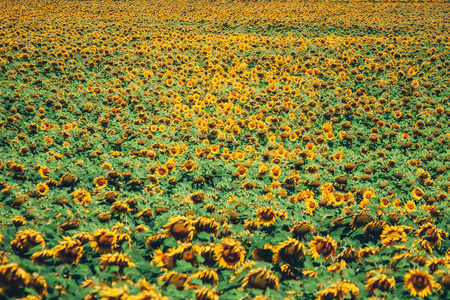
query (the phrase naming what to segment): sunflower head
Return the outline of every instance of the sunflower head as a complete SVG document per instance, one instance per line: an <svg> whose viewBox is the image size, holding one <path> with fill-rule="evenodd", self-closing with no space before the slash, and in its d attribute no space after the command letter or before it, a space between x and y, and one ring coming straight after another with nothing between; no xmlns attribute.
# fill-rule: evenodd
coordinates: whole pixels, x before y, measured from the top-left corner
<svg viewBox="0 0 450 300"><path fill-rule="evenodd" d="M262 269L261 268L251 270L243 279L242 282L242 288L249 288L265 290L268 288L275 290L279 290L279 281L278 277L269 270Z"/></svg>
<svg viewBox="0 0 450 300"><path fill-rule="evenodd" d="M288 240L277 245L274 249L274 253L271 261L275 264L281 262L289 264L293 266L297 266L305 254L305 248L304 244L292 238L288 238Z"/></svg>
<svg viewBox="0 0 450 300"><path fill-rule="evenodd" d="M433 293L433 288L435 284L434 277L427 272L423 271L416 269L418 270L411 270L405 274L404 279L404 286L410 293L414 297L418 296L421 297L426 297Z"/></svg>
<svg viewBox="0 0 450 300"><path fill-rule="evenodd" d="M94 251L101 252L112 252L117 246L117 234L113 232L109 229L99 229L95 231L94 231L91 236L91 241L90 243Z"/></svg>
<svg viewBox="0 0 450 300"><path fill-rule="evenodd" d="M203 269L205 270L201 270L191 275L191 278L198 279L200 279L203 283L204 284L208 284L214 286L218 284L219 282L219 278L217 272L213 269Z"/></svg>
<svg viewBox="0 0 450 300"><path fill-rule="evenodd" d="M53 248L54 256L61 262L65 262L70 263L74 265L77 265L83 253L83 248L78 240L73 240L69 237L63 237L65 241L60 241L58 245Z"/></svg>
<svg viewBox="0 0 450 300"><path fill-rule="evenodd" d="M164 226L166 234L170 237L172 237L182 242L188 242L192 240L196 228L192 225L192 221L185 217L179 216L175 216L170 218L168 223Z"/></svg>
<svg viewBox="0 0 450 300"><path fill-rule="evenodd" d="M197 259L196 255L199 251L198 247L189 243L185 244L183 244L177 247L177 248L170 251L167 256L167 267L169 270L174 268L175 266L176 268L176 262L182 260L189 262L193 267L197 267L199 263Z"/></svg>
<svg viewBox="0 0 450 300"><path fill-rule="evenodd" d="M216 261L218 261L219 266L224 268L233 269L240 265L244 262L246 254L245 248L240 245L238 241L228 238L224 238L221 243L216 246L215 253Z"/></svg>
<svg viewBox="0 0 450 300"><path fill-rule="evenodd" d="M256 213L256 215L260 224L261 225L265 227L271 226L271 225L275 224L275 223L277 219L277 213L270 207L260 208Z"/></svg>
<svg viewBox="0 0 450 300"><path fill-rule="evenodd" d="M324 237L317 236L308 244L310 248L309 251L310 255L315 259L319 257L322 254L327 261L330 258L335 255L336 251L337 243L329 236L328 235L325 239Z"/></svg>

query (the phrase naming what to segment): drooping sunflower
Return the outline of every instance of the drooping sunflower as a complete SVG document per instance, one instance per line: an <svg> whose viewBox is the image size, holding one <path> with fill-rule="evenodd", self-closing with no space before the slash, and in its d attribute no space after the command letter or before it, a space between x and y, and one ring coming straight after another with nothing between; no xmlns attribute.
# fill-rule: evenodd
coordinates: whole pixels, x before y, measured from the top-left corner
<svg viewBox="0 0 450 300"><path fill-rule="evenodd" d="M123 253L119 253L117 252L115 253L110 253L104 254L100 256L101 262L101 268L104 269L109 266L118 266L119 268L119 272L122 272L124 268L129 267L135 267L135 265L127 255Z"/></svg>
<svg viewBox="0 0 450 300"><path fill-rule="evenodd" d="M191 280L186 274L173 271L169 272L167 272L159 278L158 277L158 282L164 282L163 288L164 287L165 288L171 284L175 285L177 289L177 290L181 291L182 290L191 288Z"/></svg>
<svg viewBox="0 0 450 300"><path fill-rule="evenodd" d="M69 172L64 174L60 177L59 184L64 187L68 187L74 185L78 179L76 176Z"/></svg>
<svg viewBox="0 0 450 300"><path fill-rule="evenodd" d="M74 264L72 265L77 265L83 253L83 248L78 240L73 240L69 237L63 237L64 241L59 241L60 244L54 247L53 250L54 255L60 262L64 262Z"/></svg>
<svg viewBox="0 0 450 300"><path fill-rule="evenodd" d="M411 270L405 274L404 279L404 286L410 293L413 297L417 296L422 297L427 297L433 293L433 287L435 284L434 277L427 272L423 271L416 269L418 270Z"/></svg>
<svg viewBox="0 0 450 300"><path fill-rule="evenodd" d="M327 260L333 256L334 256L336 252L337 244L328 234L326 238L318 236L316 236L313 240L309 242L308 246L310 247L309 252L312 258L316 259L317 258L322 254L324 256L325 260Z"/></svg>
<svg viewBox="0 0 450 300"><path fill-rule="evenodd" d="M395 244L400 243L406 241L405 236L406 238L407 234L402 226L393 226L386 226L383 230L381 235L380 236L383 247L389 247Z"/></svg>
<svg viewBox="0 0 450 300"><path fill-rule="evenodd" d="M280 290L279 283L279 279L274 273L269 270L262 269L261 268L251 270L243 279L242 282L243 282L242 287L245 288L249 288L265 290L268 288L275 290Z"/></svg>
<svg viewBox="0 0 450 300"><path fill-rule="evenodd" d="M449 236L447 232L441 229L435 227L432 223L429 222L425 224L420 226L420 227L417 231L417 236L429 242L430 246L433 248L440 245L443 240Z"/></svg>
<svg viewBox="0 0 450 300"><path fill-rule="evenodd" d="M219 300L219 296L217 292L213 290L206 288L203 288L199 289L195 289L196 299L201 300Z"/></svg>
<svg viewBox="0 0 450 300"><path fill-rule="evenodd" d="M165 230L165 234L178 240L182 242L188 242L192 240L196 228L192 225L192 221L186 217L180 216L174 216L169 219L167 224L164 226Z"/></svg>
<svg viewBox="0 0 450 300"><path fill-rule="evenodd" d="M30 260L34 263L38 265L41 265L45 263L45 261L46 261L54 257L54 252L53 250L46 249L36 252L32 255L31 254Z"/></svg>
<svg viewBox="0 0 450 300"><path fill-rule="evenodd" d="M305 254L305 248L304 244L293 238L288 238L288 240L279 244L274 248L272 260L273 264L277 264L281 262L288 264L294 267L298 265Z"/></svg>
<svg viewBox="0 0 450 300"><path fill-rule="evenodd" d="M221 243L217 244L215 248L215 258L218 263L219 267L227 268L230 269L234 269L238 266L242 264L245 260L246 252L244 247L240 245L238 241L228 238L224 238Z"/></svg>
<svg viewBox="0 0 450 300"><path fill-rule="evenodd" d="M379 290L383 292L386 292L391 289L395 288L395 278L393 277L389 277L388 275L381 272L373 271L372 271L367 274L366 279L367 284L365 286L366 290L372 295L374 294L375 290Z"/></svg>
<svg viewBox="0 0 450 300"><path fill-rule="evenodd" d="M24 253L28 251L30 249L38 245L45 247L45 241L42 235L35 231L30 229L26 229L17 233L14 239L14 240L11 241L10 246L13 250L17 252Z"/></svg>
<svg viewBox="0 0 450 300"><path fill-rule="evenodd" d="M277 219L277 215L275 211L270 207L266 207L259 209L256 213L256 215L261 226L268 227L274 224L276 224L275 223Z"/></svg>
<svg viewBox="0 0 450 300"><path fill-rule="evenodd" d="M95 252L112 252L117 246L117 234L113 232L108 228L106 229L98 229L91 234L90 241L91 246Z"/></svg>
<svg viewBox="0 0 450 300"><path fill-rule="evenodd" d="M1 265L0 268L0 291L7 290L13 288L20 288L26 286L28 286L32 278L32 276L23 269L19 267L19 265L15 263L9 263L11 264Z"/></svg>
<svg viewBox="0 0 450 300"><path fill-rule="evenodd" d="M218 284L219 282L219 277L217 273L214 269L204 269L199 271L198 271L191 275L191 278L198 279L200 279L203 283L204 284L208 284L214 286Z"/></svg>
<svg viewBox="0 0 450 300"><path fill-rule="evenodd" d="M174 268L175 266L176 268L176 262L182 260L189 262L193 267L197 267L199 263L197 259L196 255L199 251L199 247L190 243L185 243L187 244L182 244L175 249L172 250L168 253L167 258L167 267L169 270Z"/></svg>

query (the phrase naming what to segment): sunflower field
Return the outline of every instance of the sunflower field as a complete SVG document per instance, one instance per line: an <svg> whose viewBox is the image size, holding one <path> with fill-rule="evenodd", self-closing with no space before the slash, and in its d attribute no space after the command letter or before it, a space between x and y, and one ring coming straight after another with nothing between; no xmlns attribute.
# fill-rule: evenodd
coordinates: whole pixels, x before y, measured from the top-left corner
<svg viewBox="0 0 450 300"><path fill-rule="evenodd" d="M147 0L104 1L0 0L0 299L84 299L88 300L187 299L445 299L450 297L450 87L450 3L443 1L381 1Z"/></svg>

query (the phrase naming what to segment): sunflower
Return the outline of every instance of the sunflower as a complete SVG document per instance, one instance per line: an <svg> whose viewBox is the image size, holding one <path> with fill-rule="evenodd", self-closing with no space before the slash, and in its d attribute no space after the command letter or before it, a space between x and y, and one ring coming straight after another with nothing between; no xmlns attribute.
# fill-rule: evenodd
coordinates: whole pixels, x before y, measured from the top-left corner
<svg viewBox="0 0 450 300"><path fill-rule="evenodd" d="M25 171L25 166L22 164L16 163L12 163L9 167L9 171L10 171L15 175L19 176L23 174Z"/></svg>
<svg viewBox="0 0 450 300"><path fill-rule="evenodd" d="M190 160L186 160L188 161L185 161L183 165L183 169L187 172L190 172L194 170L196 166L194 161Z"/></svg>
<svg viewBox="0 0 450 300"><path fill-rule="evenodd" d="M41 165L37 165L39 166L39 171L38 171L41 177L44 178L48 178L50 173L50 168L46 166Z"/></svg>
<svg viewBox="0 0 450 300"><path fill-rule="evenodd" d="M336 243L328 234L326 238L318 236L316 236L313 240L309 242L308 246L310 247L309 252L312 258L316 259L317 258L322 254L323 255L325 260L327 260L333 256L336 252L337 243Z"/></svg>
<svg viewBox="0 0 450 300"><path fill-rule="evenodd" d="M270 168L270 177L274 179L276 179L280 177L281 175L281 169L279 165L275 165Z"/></svg>
<svg viewBox="0 0 450 300"><path fill-rule="evenodd" d="M246 252L244 247L240 245L238 241L228 238L224 238L221 243L216 245L214 255L215 253L215 259L218 263L219 267L227 268L230 269L234 269L238 266L242 264L245 260Z"/></svg>
<svg viewBox="0 0 450 300"><path fill-rule="evenodd" d="M106 180L104 176L99 176L101 177L97 177L94 179L94 183L97 188L103 188L107 186L108 185L108 181Z"/></svg>
<svg viewBox="0 0 450 300"><path fill-rule="evenodd" d="M189 243L185 243L187 244L182 244L175 249L171 250L167 255L167 267L169 270L175 268L177 264L175 263L178 261L183 260L190 263L193 267L197 267L199 263L197 259L196 255L199 251L199 247L191 244Z"/></svg>
<svg viewBox="0 0 450 300"><path fill-rule="evenodd" d="M4 296L3 291L9 289L16 289L20 287L28 286L32 278L32 276L23 269L19 267L19 265L15 263L9 263L11 264L1 265L0 268L0 290Z"/></svg>
<svg viewBox="0 0 450 300"><path fill-rule="evenodd" d="M265 290L268 288L275 290L280 290L279 283L279 279L274 273L269 270L261 269L263 268L257 268L259 269L254 269L249 272L242 280L243 284L242 283L242 288L249 288Z"/></svg>
<svg viewBox="0 0 450 300"><path fill-rule="evenodd" d="M398 226L394 225L395 226L386 226L383 230L381 235L380 236L382 245L389 248L391 246L398 243L404 242L406 241L405 236L406 238L407 234L402 226Z"/></svg>
<svg viewBox="0 0 450 300"><path fill-rule="evenodd" d="M288 238L288 240L279 244L274 248L272 260L273 264L277 264L281 262L294 266L294 267L298 265L305 254L305 248L304 244L292 238Z"/></svg>
<svg viewBox="0 0 450 300"><path fill-rule="evenodd" d="M59 241L60 244L54 247L53 250L54 256L61 262L65 262L70 263L74 265L77 265L83 253L83 248L78 240L73 240L69 237L63 237L64 241Z"/></svg>
<svg viewBox="0 0 450 300"><path fill-rule="evenodd" d="M34 263L38 265L41 265L45 263L45 261L46 261L54 257L54 251L52 250L45 249L37 252L35 252L32 256L31 254L30 260Z"/></svg>
<svg viewBox="0 0 450 300"><path fill-rule="evenodd" d="M421 200L424 195L424 193L422 189L418 187L414 187L411 193L413 198L417 200Z"/></svg>
<svg viewBox="0 0 450 300"><path fill-rule="evenodd" d="M427 297L433 293L433 286L435 285L434 281L434 277L427 272L419 270L410 270L404 277L404 286L410 293L414 297L418 296L421 297Z"/></svg>
<svg viewBox="0 0 450 300"><path fill-rule="evenodd" d="M197 289L195 290L196 298L198 300L219 300L219 296L217 292L213 290L206 288L200 288L202 289Z"/></svg>
<svg viewBox="0 0 450 300"><path fill-rule="evenodd" d="M166 225L164 225L165 231L167 235L183 242L187 242L192 240L196 228L192 225L192 221L185 217L179 216L172 216Z"/></svg>
<svg viewBox="0 0 450 300"><path fill-rule="evenodd" d="M77 204L79 203L84 206L84 205L91 204L92 202L91 195L87 190L81 189L77 189L77 190L70 194L74 197L72 199L75 204Z"/></svg>
<svg viewBox="0 0 450 300"><path fill-rule="evenodd" d="M422 239L427 241L430 245L433 248L440 245L443 240L448 237L448 233L445 231L441 229L435 227L432 223L429 222L425 224L420 226L420 227L417 231L417 235Z"/></svg>
<svg viewBox="0 0 450 300"><path fill-rule="evenodd" d="M190 276L192 277L190 278L199 279L204 283L202 284L208 284L214 286L218 284L219 282L219 277L216 271L212 269L206 269L198 271Z"/></svg>
<svg viewBox="0 0 450 300"><path fill-rule="evenodd" d="M98 229L92 233L91 237L90 238L90 243L93 250L97 252L112 252L117 246L117 235L108 228L109 229Z"/></svg>
<svg viewBox="0 0 450 300"><path fill-rule="evenodd" d="M393 288L395 288L395 278L393 277L388 277L387 274L382 273L380 272L372 271L367 274L366 279L367 284L365 286L366 290L368 291L370 295L374 294L375 290L379 290L383 292L387 292L389 290Z"/></svg>
<svg viewBox="0 0 450 300"><path fill-rule="evenodd" d="M256 213L257 219L258 217L259 224L265 227L267 227L271 226L275 223L277 219L277 215L275 211L270 207L266 207L258 210Z"/></svg>
<svg viewBox="0 0 450 300"><path fill-rule="evenodd" d="M414 201L410 200L409 200L405 203L404 207L405 209L408 213L413 212L416 210L416 206Z"/></svg>
<svg viewBox="0 0 450 300"><path fill-rule="evenodd" d="M175 285L177 289L177 290L181 291L182 290L191 288L191 280L186 274L173 271L169 272L167 272L159 278L158 277L158 282L164 282L163 288L164 287L165 288L171 284ZM125 299L127 298L122 298Z"/></svg>
<svg viewBox="0 0 450 300"><path fill-rule="evenodd" d="M317 208L318 204L314 199L308 199L306 200L305 201L305 206L307 209L309 213L311 213Z"/></svg>
<svg viewBox="0 0 450 300"><path fill-rule="evenodd" d="M450 263L449 259L445 257L441 258L432 257L428 259L427 260L425 266L429 268L432 273L447 269L450 267ZM439 267L445 267L443 268L439 269L441 268Z"/></svg>
<svg viewBox="0 0 450 300"><path fill-rule="evenodd" d="M45 247L45 241L42 235L35 231L30 229L26 229L26 230L21 231L16 234L14 240L11 241L10 246L13 250L17 252L24 253L31 249L32 248L38 245Z"/></svg>
<svg viewBox="0 0 450 300"><path fill-rule="evenodd" d="M169 172L170 171L166 168L168 167L162 166L160 166L156 168L155 173L155 174L161 178L163 178L167 176Z"/></svg>
<svg viewBox="0 0 450 300"><path fill-rule="evenodd" d="M75 183L78 179L76 176L69 172L64 174L60 177L59 184L64 187L68 187L74 185Z"/></svg>
<svg viewBox="0 0 450 300"><path fill-rule="evenodd" d="M100 256L101 262L100 262L102 270L103 269L107 268L105 267L114 266L118 266L119 268L119 272L122 272L124 268L129 267L135 267L135 265L126 254L122 253L116 253L110 253L104 254Z"/></svg>

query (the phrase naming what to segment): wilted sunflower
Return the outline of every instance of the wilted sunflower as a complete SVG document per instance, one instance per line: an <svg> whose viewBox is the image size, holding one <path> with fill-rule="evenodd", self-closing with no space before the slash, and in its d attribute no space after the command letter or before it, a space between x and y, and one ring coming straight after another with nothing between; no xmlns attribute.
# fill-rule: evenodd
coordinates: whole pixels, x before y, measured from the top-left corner
<svg viewBox="0 0 450 300"><path fill-rule="evenodd" d="M212 235L214 235L218 234L220 226L218 222L215 219L206 217L201 217L196 220L195 221L195 228L196 232L200 233L201 232L206 232Z"/></svg>
<svg viewBox="0 0 450 300"><path fill-rule="evenodd" d="M38 245L45 247L45 241L42 235L35 231L30 229L29 229L18 232L15 237L14 240L11 241L10 246L13 250L17 252L24 253L31 249L32 248Z"/></svg>
<svg viewBox="0 0 450 300"><path fill-rule="evenodd" d="M112 252L117 246L117 235L108 228L106 229L98 229L92 233L91 238L90 237L91 242L90 243L93 250L97 252Z"/></svg>
<svg viewBox="0 0 450 300"><path fill-rule="evenodd" d="M7 290L12 288L15 289L26 286L28 286L32 278L32 276L23 269L19 267L19 265L15 263L10 263L12 264L8 264L0 266L0 290L3 294L3 290Z"/></svg>
<svg viewBox="0 0 450 300"><path fill-rule="evenodd" d="M327 260L333 256L336 252L337 243L336 243L329 235L325 238L318 236L316 236L313 240L309 242L308 246L310 247L309 252L312 258L316 259L317 258L322 254L324 256L325 260Z"/></svg>
<svg viewBox="0 0 450 300"><path fill-rule="evenodd" d="M272 259L273 264L277 264L281 262L294 266L294 267L298 265L305 254L305 248L304 244L292 238L288 238L288 240L277 245L274 249L274 253Z"/></svg>
<svg viewBox="0 0 450 300"><path fill-rule="evenodd" d="M389 247L395 244L400 243L406 241L405 237L407 236L407 235L403 227L399 226L386 226L382 232L380 236L382 245L385 247Z"/></svg>
<svg viewBox="0 0 450 300"><path fill-rule="evenodd" d="M279 281L278 277L269 270L261 269L263 268L257 268L259 269L254 269L249 272L242 280L243 284L242 283L242 288L249 288L265 290L268 288L275 290L279 290Z"/></svg>
<svg viewBox="0 0 450 300"><path fill-rule="evenodd" d="M205 288L200 288L202 289L196 289L195 293L196 295L196 299L199 300L219 300L219 296L218 293L213 290Z"/></svg>
<svg viewBox="0 0 450 300"><path fill-rule="evenodd" d="M101 262L101 268L104 269L107 267L112 266L118 266L119 268L119 272L122 272L124 268L129 267L135 267L135 265L126 254L122 253L116 253L110 253L104 254L100 256Z"/></svg>
<svg viewBox="0 0 450 300"><path fill-rule="evenodd" d="M74 185L75 183L78 179L76 176L69 172L64 174L60 177L59 184L64 187L68 187Z"/></svg>
<svg viewBox="0 0 450 300"><path fill-rule="evenodd" d="M445 231L441 229L435 227L432 223L429 222L425 224L420 226L420 227L417 231L417 235L421 238L429 242L430 246L433 248L440 245L443 240L443 239L448 237L448 233Z"/></svg>
<svg viewBox="0 0 450 300"><path fill-rule="evenodd" d="M433 287L435 284L433 276L426 272L419 270L411 270L405 274L404 279L404 286L410 293L413 297L417 296L422 297L427 297L433 293Z"/></svg>
<svg viewBox="0 0 450 300"><path fill-rule="evenodd" d="M238 266L242 264L245 260L246 252L244 247L240 245L238 241L228 238L224 238L221 243L216 245L215 250L215 258L218 263L219 267L227 268L230 269L234 269Z"/></svg>
<svg viewBox="0 0 450 300"><path fill-rule="evenodd" d="M277 213L270 207L260 208L256 213L256 215L260 224L261 225L267 227L271 226L271 225L275 224L275 223L277 219Z"/></svg>
<svg viewBox="0 0 450 300"><path fill-rule="evenodd" d="M217 273L214 269L206 269L198 271L191 275L191 278L198 279L200 279L203 283L204 284L208 284L214 286L218 284L219 282L219 277Z"/></svg>
<svg viewBox="0 0 450 300"><path fill-rule="evenodd" d="M167 267L169 270L174 268L175 266L176 268L176 262L182 260L189 262L193 267L197 267L198 265L198 261L196 255L199 251L199 247L191 244L189 243L185 243L187 244L183 244L179 245L176 249L172 249L169 253L168 251L167 260Z"/></svg>
<svg viewBox="0 0 450 300"><path fill-rule="evenodd" d="M70 263L74 265L77 265L83 253L83 248L78 240L73 240L69 237L63 237L64 241L59 241L60 244L54 247L53 250L54 256L61 262L65 262Z"/></svg>
<svg viewBox="0 0 450 300"><path fill-rule="evenodd" d="M389 290L393 288L395 288L395 278L393 277L388 277L387 274L386 274L379 272L374 271L370 271L366 276L366 280L367 284L365 286L366 290L370 293L369 294L373 295L375 290L379 290L383 292L387 292Z"/></svg>
<svg viewBox="0 0 450 300"><path fill-rule="evenodd" d="M44 264L45 262L46 261L54 257L54 252L53 250L45 249L37 252L35 252L32 256L31 254L30 260L34 263L40 265Z"/></svg>
<svg viewBox="0 0 450 300"><path fill-rule="evenodd" d="M310 222L306 221L302 221L292 227L290 231L290 232L294 237L298 238L302 238L308 234L308 233L317 234L317 232Z"/></svg>
<svg viewBox="0 0 450 300"><path fill-rule="evenodd" d="M192 240L196 228L192 225L192 221L185 217L181 216L174 216L169 219L167 224L164 226L165 230L165 234L178 240L182 242L188 242Z"/></svg>
<svg viewBox="0 0 450 300"><path fill-rule="evenodd" d="M191 280L186 274L173 271L169 272L167 272L159 278L158 277L158 282L164 282L163 288L164 287L165 288L171 284L175 285L177 289L177 290L181 291L182 290L191 288Z"/></svg>

